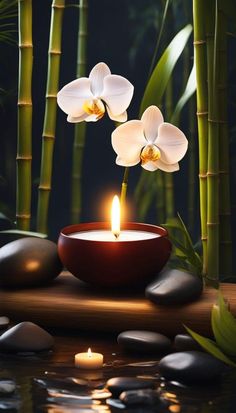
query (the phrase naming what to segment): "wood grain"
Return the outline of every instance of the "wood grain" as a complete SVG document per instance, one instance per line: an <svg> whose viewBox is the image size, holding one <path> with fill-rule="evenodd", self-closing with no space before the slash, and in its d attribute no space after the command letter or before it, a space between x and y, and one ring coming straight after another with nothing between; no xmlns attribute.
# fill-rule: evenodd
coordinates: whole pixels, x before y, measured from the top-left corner
<svg viewBox="0 0 236 413"><path fill-rule="evenodd" d="M93 288L81 282L67 272L63 272L50 286L15 291L5 290L0 290L0 313L9 317L14 321L32 321L46 327L55 327L94 331L118 332L128 329L147 329L160 332L171 336L184 331L183 323L202 334L211 335L210 320L211 308L216 299L216 290L206 288L200 299L195 302L181 306L159 306L146 299L143 293L129 291L125 293L117 291L110 292ZM236 315L236 284L222 284L221 288L225 298L229 300L232 312Z"/></svg>

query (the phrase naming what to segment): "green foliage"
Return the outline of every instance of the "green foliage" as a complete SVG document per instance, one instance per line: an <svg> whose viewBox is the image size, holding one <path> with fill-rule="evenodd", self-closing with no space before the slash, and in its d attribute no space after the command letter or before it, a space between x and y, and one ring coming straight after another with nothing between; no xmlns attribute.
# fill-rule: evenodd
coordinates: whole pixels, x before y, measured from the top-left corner
<svg viewBox="0 0 236 413"><path fill-rule="evenodd" d="M236 367L236 364L231 360L219 349L217 345L214 341L200 335L185 326L186 329L188 333L192 336L194 340L198 342L199 345L205 350L215 357L229 365Z"/></svg>
<svg viewBox="0 0 236 413"><path fill-rule="evenodd" d="M0 42L3 42L9 44L16 44L16 41L14 35L17 31L15 27L15 23L12 22L12 18L13 20L17 15L17 0L0 0Z"/></svg>
<svg viewBox="0 0 236 413"><path fill-rule="evenodd" d="M0 235L6 235L19 236L19 238L24 237L30 237L47 238L47 235L43 233L30 231L26 231L17 229L8 229L10 230L6 230L0 231Z"/></svg>
<svg viewBox="0 0 236 413"><path fill-rule="evenodd" d="M199 276L203 275L202 274L202 259L198 253L195 249L193 244L189 233L184 223L179 214L178 213L177 218L168 220L168 222L161 225L168 230L169 237L174 247L173 251L173 255L170 264L178 268L190 271Z"/></svg>
<svg viewBox="0 0 236 413"><path fill-rule="evenodd" d="M194 332L190 328L185 327L189 333L204 349L217 358L229 365L236 367L236 320L230 311L223 297L221 292L219 290L217 303L213 306L211 314L211 321L212 329L214 334L215 342L204 337Z"/></svg>
<svg viewBox="0 0 236 413"><path fill-rule="evenodd" d="M158 62L147 84L143 97L141 104L140 111L140 115L149 105L160 105L162 97L163 97L168 81L177 62L189 38L192 31L192 27L189 23L177 34L165 50Z"/></svg>
<svg viewBox="0 0 236 413"><path fill-rule="evenodd" d="M183 93L179 99L177 103L174 111L171 118L170 122L176 125L180 124L179 123L179 119L181 114L182 109L195 92L196 90L196 79L195 66L193 66L187 82L186 87Z"/></svg>

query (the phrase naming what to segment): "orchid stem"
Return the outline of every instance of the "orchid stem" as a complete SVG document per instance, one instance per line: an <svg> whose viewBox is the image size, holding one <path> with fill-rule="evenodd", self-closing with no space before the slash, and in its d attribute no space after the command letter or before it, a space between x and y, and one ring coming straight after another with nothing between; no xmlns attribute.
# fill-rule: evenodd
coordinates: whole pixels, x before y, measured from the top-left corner
<svg viewBox="0 0 236 413"><path fill-rule="evenodd" d="M125 167L125 169L122 183L121 190L120 200L121 206L121 210L125 211L124 210L126 201L126 196L127 192L128 182L129 168L127 167Z"/></svg>

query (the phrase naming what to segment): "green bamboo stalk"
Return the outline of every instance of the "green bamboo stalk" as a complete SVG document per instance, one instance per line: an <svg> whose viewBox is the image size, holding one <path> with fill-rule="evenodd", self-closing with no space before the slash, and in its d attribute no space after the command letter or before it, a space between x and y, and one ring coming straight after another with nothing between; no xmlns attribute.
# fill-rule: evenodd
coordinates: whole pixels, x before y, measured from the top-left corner
<svg viewBox="0 0 236 413"><path fill-rule="evenodd" d="M164 191L164 195L165 203L164 201L165 215L165 219L167 220L174 217L174 186L173 177L172 173L165 173L164 171L163 176ZM169 81L166 89L165 98L165 113L167 121L170 121L172 113L173 113L173 77L171 77Z"/></svg>
<svg viewBox="0 0 236 413"><path fill-rule="evenodd" d="M19 78L18 101L18 122L17 145L17 156L16 160L17 164L16 205L16 218L17 228L24 230L30 230L31 206L31 184L32 180L31 175L32 153L32 100L31 96L32 80L33 55L32 32L32 0L18 0L19 43Z"/></svg>
<svg viewBox="0 0 236 413"><path fill-rule="evenodd" d="M197 91L197 108L198 130L199 152L199 174L200 196L200 206L201 228L201 236L203 248L203 274L206 274L207 270L207 171L208 149L208 125L207 121L208 117L207 79L206 41L205 24L205 10L206 2L203 0L193 0L193 14L194 36L194 59L196 67Z"/></svg>
<svg viewBox="0 0 236 413"><path fill-rule="evenodd" d="M71 208L71 220L73 224L80 221L82 205L82 175L83 155L85 142L86 130L86 122L82 122L75 125L75 130L73 150L72 173L72 185ZM77 62L77 78L81 77L86 75L87 48L88 24L88 0L80 0L79 5L80 12L79 17L78 43Z"/></svg>
<svg viewBox="0 0 236 413"><path fill-rule="evenodd" d="M195 210L196 212L195 203L195 164L196 166L195 153L196 150L195 145L195 120L194 113L195 107L194 100L190 98L189 107L189 112L188 110L189 118L189 135L188 164L188 225L190 234L193 233L194 228L195 216Z"/></svg>
<svg viewBox="0 0 236 413"><path fill-rule="evenodd" d="M51 190L52 173L53 153L55 137L57 104L57 96L59 81L59 77L61 53L61 46L62 24L63 14L65 6L65 0L53 0L52 3L51 22L49 43L48 70L46 92L46 103L44 121L42 141L41 168L38 198L37 230L43 233L47 233L47 226L49 201Z"/></svg>
<svg viewBox="0 0 236 413"><path fill-rule="evenodd" d="M207 183L207 197L208 201L207 210L207 224L208 242L207 255L208 269L207 274L208 278L217 281L219 277L219 95L218 91L219 77L219 56L218 52L219 44L218 4L218 0L209 0L208 5L207 18L208 24L207 47L208 69L208 92L209 102L208 107L209 111L208 116L208 160Z"/></svg>
<svg viewBox="0 0 236 413"><path fill-rule="evenodd" d="M220 67L218 91L219 95L220 108L219 143L220 147L219 152L219 161L220 165L219 176L220 180L219 183L220 187L219 210L220 236L219 247L219 271L221 276L226 277L232 275L232 250L231 227L230 189L229 168L229 137L228 130L227 107L227 37L226 33L227 29L227 24L226 17L223 11L219 9L218 17L219 31L219 63Z"/></svg>

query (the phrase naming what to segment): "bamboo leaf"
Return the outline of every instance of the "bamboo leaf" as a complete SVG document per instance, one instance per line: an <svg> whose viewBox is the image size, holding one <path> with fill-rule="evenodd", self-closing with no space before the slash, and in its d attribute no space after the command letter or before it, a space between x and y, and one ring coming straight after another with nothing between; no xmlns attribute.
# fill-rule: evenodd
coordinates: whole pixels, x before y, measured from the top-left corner
<svg viewBox="0 0 236 413"><path fill-rule="evenodd" d="M218 305L214 305L212 309L211 318L212 329L214 334L215 339L218 346L225 354L232 357L236 357L236 339L235 335L228 327L221 315L220 307Z"/></svg>
<svg viewBox="0 0 236 413"><path fill-rule="evenodd" d="M192 31L192 27L189 23L177 34L168 46L162 55L157 64L147 84L141 104L140 111L141 115L148 106L153 105L159 105L166 88L168 81L177 62L187 42Z"/></svg>
<svg viewBox="0 0 236 413"><path fill-rule="evenodd" d="M221 292L219 290L218 295L218 303L213 306L211 316L212 326L215 338L218 345L227 355L236 357L236 320L232 313L230 312Z"/></svg>
<svg viewBox="0 0 236 413"><path fill-rule="evenodd" d="M196 90L196 75L195 66L194 64L187 82L186 87L182 95L177 103L172 116L171 119L171 123L177 125L179 124L179 120L181 112L183 108L188 101L195 92Z"/></svg>
<svg viewBox="0 0 236 413"><path fill-rule="evenodd" d="M184 326L189 334L193 337L194 340L198 342L198 344L202 347L208 352L215 357L225 363L234 367L236 367L236 363L235 363L229 358L220 350L215 342L209 339L204 337L193 331L189 328L185 326Z"/></svg>
<svg viewBox="0 0 236 413"><path fill-rule="evenodd" d="M17 235L26 237L30 237L47 238L47 234L36 232L31 231L27 231L15 229L11 229L7 230L4 230L0 231L0 235L3 234L16 235L17 237Z"/></svg>

